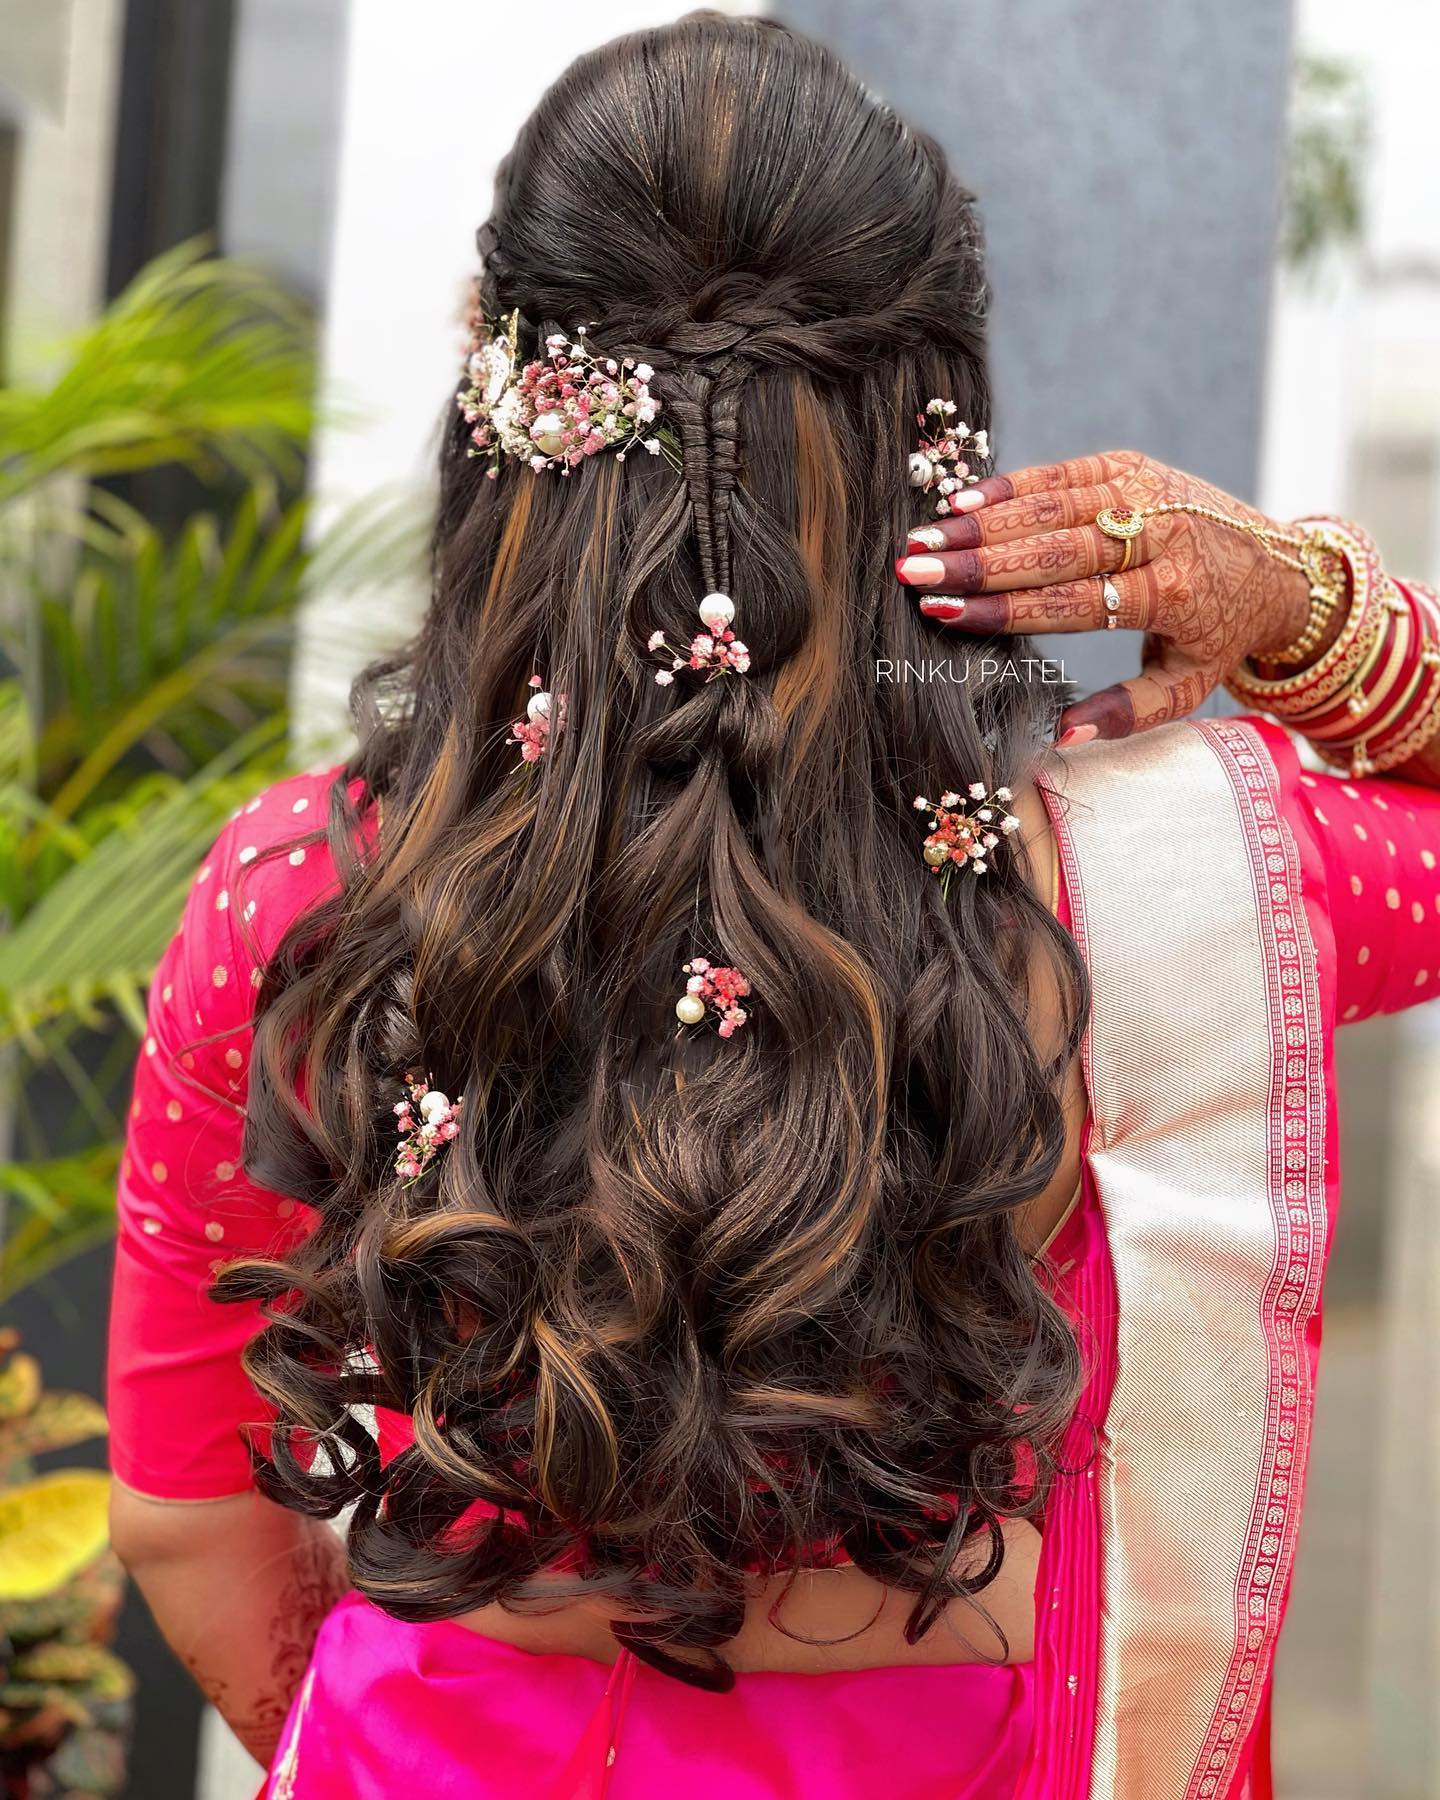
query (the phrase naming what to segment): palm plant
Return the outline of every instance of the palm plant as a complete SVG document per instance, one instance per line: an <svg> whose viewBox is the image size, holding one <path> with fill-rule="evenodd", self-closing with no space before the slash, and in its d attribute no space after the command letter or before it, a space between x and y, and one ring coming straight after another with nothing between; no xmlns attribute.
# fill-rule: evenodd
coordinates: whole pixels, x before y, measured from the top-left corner
<svg viewBox="0 0 1440 1800"><path fill-rule="evenodd" d="M365 560L368 572L407 551L406 526L380 544L345 521L315 542L306 500L292 498L312 417L314 367L308 323L293 301L256 272L188 246L157 261L76 341L49 382L0 394L0 1116L10 1110L15 1153L0 1165L0 1296L110 1233L122 1127L116 1103L144 1021L144 987L176 922L189 874L227 814L287 766L286 696L293 627L302 593ZM205 505L177 532L160 532L94 478L179 462L200 478ZM22 1106L47 1080L70 1090L64 1108Z"/></svg>

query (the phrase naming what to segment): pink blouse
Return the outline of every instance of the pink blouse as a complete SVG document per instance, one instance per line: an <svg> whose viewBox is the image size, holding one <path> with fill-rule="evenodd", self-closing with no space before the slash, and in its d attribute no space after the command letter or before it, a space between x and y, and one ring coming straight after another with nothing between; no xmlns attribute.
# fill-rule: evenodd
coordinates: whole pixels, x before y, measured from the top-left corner
<svg viewBox="0 0 1440 1800"><path fill-rule="evenodd" d="M118 1193L119 1230L110 1340L109 1399L113 1471L124 1484L155 1499L194 1500L239 1494L252 1486L241 1427L267 1417L239 1364L241 1349L260 1324L256 1306L215 1304L206 1295L217 1264L238 1253L272 1251L299 1240L311 1223L303 1207L246 1179L240 1163L253 988L288 922L336 883L322 827L337 767L280 780L231 818L196 873L179 927L152 981ZM904 1789L917 1795L1015 1791L1034 1707L1049 1725L1017 1791L1026 1800L1085 1791L1096 1673L1094 1632L1100 1609L1099 1532L1090 1454L1113 1382L1114 1289L1097 1198L1084 1159L1080 1202L1046 1253L1059 1299L1077 1325L1089 1377L1047 1517L1037 1589L1036 1661L1032 1669L871 1670L851 1677L740 1676L762 1720L765 1694L787 1695L775 1723L807 1716L799 1695L820 1697L825 1683L878 1700L887 1680L908 1697L876 1708L878 1721L905 1713L906 1764L950 1770L944 1781ZM1353 782L1303 770L1287 732L1269 720L1256 719L1280 770L1288 818L1302 844L1310 908L1329 922L1315 937L1341 1022L1397 1011L1440 990L1440 792L1383 776ZM312 1675L319 1684L347 1682L352 1705L366 1705L360 1672L373 1666L376 1707L404 1670L568 1665L583 1659L525 1659L458 1626L403 1627L352 1596L324 1628ZM595 1706L614 1707L612 1672L593 1664L549 1689L596 1695L535 1739L553 1756L567 1729L576 1745L595 1729ZM895 1792L892 1734L872 1746L857 1725L848 1787L830 1785L828 1793ZM714 1701L682 1690L647 1727L663 1763L668 1718ZM763 1785L697 1786L682 1758L674 1779L695 1795L816 1791ZM956 1742L954 1701L963 1689L975 1732ZM628 1679L659 1696L676 1686L642 1667ZM419 1749L420 1713L400 1707ZM627 1783L614 1791L648 1795L668 1788ZM331 1639L345 1666L319 1654ZM471 1783L466 1794L515 1792ZM960 1788L979 1770L988 1785Z"/></svg>

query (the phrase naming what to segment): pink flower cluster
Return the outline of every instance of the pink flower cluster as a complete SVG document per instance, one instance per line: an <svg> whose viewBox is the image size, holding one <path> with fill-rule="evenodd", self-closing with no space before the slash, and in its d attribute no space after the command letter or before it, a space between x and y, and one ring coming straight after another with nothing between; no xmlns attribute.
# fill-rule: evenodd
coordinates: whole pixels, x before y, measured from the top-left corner
<svg viewBox="0 0 1440 1800"><path fill-rule="evenodd" d="M687 667L693 670L705 669L707 682L729 671L744 673L750 668L750 653L747 646L737 639L734 631L727 626L716 632L701 632L693 638L687 653L678 652L667 641L663 631L657 631L648 639L648 648L653 652L662 651L672 658L671 669L656 672L655 679L658 684L666 687L674 681L674 671Z"/></svg>
<svg viewBox="0 0 1440 1800"><path fill-rule="evenodd" d="M537 674L530 676L528 685L534 691L528 701L526 718L513 721L510 736L504 741L520 745L523 764L532 764L539 761L548 749L552 726L562 727L564 723L566 695L553 696L543 689L541 677Z"/></svg>
<svg viewBox="0 0 1440 1800"><path fill-rule="evenodd" d="M422 1082L413 1071L407 1071L404 1079L409 1097L393 1106L401 1141L395 1160L395 1171L403 1180L412 1180L420 1175L443 1145L458 1135L462 1099L458 1098L452 1103L445 1094L433 1088L428 1077Z"/></svg>
<svg viewBox="0 0 1440 1800"><path fill-rule="evenodd" d="M728 1039L746 1022L748 1015L738 1002L751 992L749 981L734 967L713 965L703 958L693 958L682 966L688 978L686 986L687 994L695 996L719 1016L718 1036Z"/></svg>
<svg viewBox="0 0 1440 1800"><path fill-rule="evenodd" d="M564 475L585 458L606 449L617 449L619 461L634 444L654 456L662 447L652 428L662 406L649 390L654 370L633 358L618 360L590 351L581 328L573 342L559 333L546 338L544 358L518 364L518 313L510 313L493 332L476 302L468 315L471 334L466 363L467 381L455 398L463 417L472 428L470 454L491 456L490 476L498 474L502 455L524 458L535 472L559 468Z"/></svg>
<svg viewBox="0 0 1440 1800"><path fill-rule="evenodd" d="M948 879L955 866L967 866L977 877L988 870L987 854L1005 837L1019 828L1021 821L1001 804L1011 799L1011 790L1003 786L988 794L983 783L975 782L968 788L968 799L947 790L936 803L918 795L913 802L915 809L932 815L922 854L927 865L948 887Z"/></svg>
<svg viewBox="0 0 1440 1800"><path fill-rule="evenodd" d="M965 459L970 454L983 459L990 456L988 433L983 429L972 433L965 422L948 423L957 408L953 401L936 398L929 400L924 413L915 415L922 434L917 449L909 459L910 484L924 491L938 490L936 513L944 516L952 511L951 496L967 485L974 485L979 479Z"/></svg>

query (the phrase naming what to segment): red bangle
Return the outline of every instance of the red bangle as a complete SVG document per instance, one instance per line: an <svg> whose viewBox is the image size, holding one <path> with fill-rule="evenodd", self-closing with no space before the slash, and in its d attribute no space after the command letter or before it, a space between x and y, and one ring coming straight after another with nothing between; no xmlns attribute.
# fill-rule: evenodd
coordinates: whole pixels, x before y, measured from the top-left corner
<svg viewBox="0 0 1440 1800"><path fill-rule="evenodd" d="M1347 768L1352 776L1383 772L1408 760L1440 730L1440 606L1426 589L1393 581L1389 583L1403 605L1407 622L1405 647L1397 668L1373 690L1365 690L1367 703L1356 722L1358 729L1346 740L1330 738L1315 745L1325 761Z"/></svg>
<svg viewBox="0 0 1440 1800"><path fill-rule="evenodd" d="M1390 611L1374 655L1340 695L1331 700L1322 711L1295 720L1296 728L1315 741L1347 746L1364 732L1364 720L1380 718L1404 688L1418 662L1420 652L1419 629L1408 604L1402 612Z"/></svg>

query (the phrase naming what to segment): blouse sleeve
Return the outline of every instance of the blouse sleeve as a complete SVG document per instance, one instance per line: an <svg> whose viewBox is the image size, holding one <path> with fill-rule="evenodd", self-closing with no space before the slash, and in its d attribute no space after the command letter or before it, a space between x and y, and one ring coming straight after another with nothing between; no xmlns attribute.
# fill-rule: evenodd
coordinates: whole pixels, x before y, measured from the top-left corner
<svg viewBox="0 0 1440 1800"><path fill-rule="evenodd" d="M247 1182L241 1170L241 1145L255 978L259 976L232 924L237 872L257 851L236 846L247 823L238 817L221 833L193 879L180 925L163 956L149 990L146 1034L138 1051L118 1193L118 1228L107 1377L113 1471L124 1484L150 1497L190 1501L234 1495L253 1485L242 1426L265 1421L266 1411L240 1365L241 1350L261 1324L257 1304L217 1304L207 1292L218 1265L232 1255L279 1249L303 1236L309 1217L295 1202Z"/></svg>
<svg viewBox="0 0 1440 1800"><path fill-rule="evenodd" d="M1337 1022L1343 1024L1396 1012L1440 995L1440 790L1381 774L1351 780L1339 774L1313 772L1301 764L1290 732L1271 719L1256 719L1276 759L1291 815L1314 843L1323 866L1329 916L1334 938Z"/></svg>

